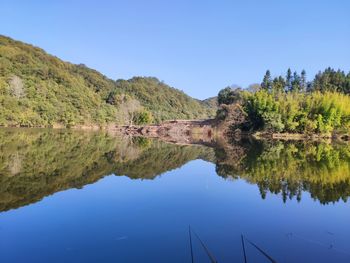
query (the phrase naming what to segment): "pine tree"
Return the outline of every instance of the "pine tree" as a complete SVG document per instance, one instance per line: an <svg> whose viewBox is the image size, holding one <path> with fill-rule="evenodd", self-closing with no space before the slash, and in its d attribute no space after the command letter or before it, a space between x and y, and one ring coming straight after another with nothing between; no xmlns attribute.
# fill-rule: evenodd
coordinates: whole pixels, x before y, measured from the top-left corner
<svg viewBox="0 0 350 263"><path fill-rule="evenodd" d="M271 91L272 87L271 74L269 70L267 70L263 79L263 82L261 84L262 89L266 90L267 91Z"/></svg>
<svg viewBox="0 0 350 263"><path fill-rule="evenodd" d="M303 92L306 91L307 86L306 75L306 71L303 69L301 73L301 89Z"/></svg>
<svg viewBox="0 0 350 263"><path fill-rule="evenodd" d="M288 68L286 76L286 90L287 92L292 90L292 72L290 68Z"/></svg>
<svg viewBox="0 0 350 263"><path fill-rule="evenodd" d="M350 92L350 72L349 72L346 77L345 87L344 92L345 94L349 94Z"/></svg>
<svg viewBox="0 0 350 263"><path fill-rule="evenodd" d="M272 88L273 92L277 93L281 93L284 92L285 86L286 85L285 80L282 76L278 76L280 77L275 77L272 83Z"/></svg>
<svg viewBox="0 0 350 263"><path fill-rule="evenodd" d="M315 77L313 81L312 89L315 90L323 92L327 91L338 92L342 92L346 94L349 92L347 82L347 76L344 71L338 70L337 71L332 68L329 67L322 72L318 72Z"/></svg>
<svg viewBox="0 0 350 263"><path fill-rule="evenodd" d="M292 86L291 91L296 92L300 92L301 90L301 78L296 71L293 73L293 77L291 83Z"/></svg>

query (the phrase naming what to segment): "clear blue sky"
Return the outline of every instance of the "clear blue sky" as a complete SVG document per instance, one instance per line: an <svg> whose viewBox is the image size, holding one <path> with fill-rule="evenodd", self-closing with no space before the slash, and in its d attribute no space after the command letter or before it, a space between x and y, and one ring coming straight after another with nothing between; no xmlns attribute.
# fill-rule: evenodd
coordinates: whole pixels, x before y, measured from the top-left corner
<svg viewBox="0 0 350 263"><path fill-rule="evenodd" d="M204 98L216 95L219 89L232 84L246 86L251 83L260 82L266 69L270 69L273 75L284 73L288 67L298 71L305 68L310 79L319 70L329 66L350 71L350 0L307 0L205 1L154 1L150 0L134 1L130 0L120 1L87 0L31 1L1 0L0 33L22 41L31 43L67 61L84 64L100 71L112 79L127 78L134 76L155 76L172 86L176 87L197 98Z"/></svg>

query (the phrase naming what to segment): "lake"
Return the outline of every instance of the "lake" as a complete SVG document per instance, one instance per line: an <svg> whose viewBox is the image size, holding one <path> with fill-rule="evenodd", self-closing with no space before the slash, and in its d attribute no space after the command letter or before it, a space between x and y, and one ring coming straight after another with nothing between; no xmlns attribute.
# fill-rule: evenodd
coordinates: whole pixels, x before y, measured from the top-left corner
<svg viewBox="0 0 350 263"><path fill-rule="evenodd" d="M244 262L241 236L244 240L247 262L271 262L261 251L265 253L277 262L350 262L350 207L348 201L350 194L350 145L319 142L306 142L257 141L250 139L228 142L218 142L211 145L180 145L163 142L155 139L122 137L100 132L82 132L66 130L0 129L0 262L192 262L189 229L191 225L191 239L194 262L211 262L204 246L218 262Z"/></svg>

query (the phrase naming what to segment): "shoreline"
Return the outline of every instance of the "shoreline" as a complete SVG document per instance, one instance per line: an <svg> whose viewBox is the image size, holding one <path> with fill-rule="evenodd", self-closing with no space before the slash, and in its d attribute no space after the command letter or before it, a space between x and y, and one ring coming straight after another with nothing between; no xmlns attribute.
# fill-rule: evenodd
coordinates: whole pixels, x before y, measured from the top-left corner
<svg viewBox="0 0 350 263"><path fill-rule="evenodd" d="M63 125L57 124L50 126L38 126L34 127L20 126L0 126L0 128L18 129L52 129L57 130L61 129L68 130L95 131L105 131L128 136L139 136L155 138L165 138L171 141L190 141L193 139L206 142L215 140L219 138L230 138L251 137L258 140L273 140L296 141L304 141L308 140L315 141L350 141L350 134L316 134L288 133L276 133L263 131L251 132L243 132L239 130L229 132L221 128L216 119L207 119L205 120L175 120L165 121L159 124L139 125L118 125L116 124L100 125L93 124L89 125L77 125L69 127Z"/></svg>
<svg viewBox="0 0 350 263"><path fill-rule="evenodd" d="M307 140L316 141L322 140L341 141L350 141L350 136L347 134L313 134L291 133L278 133L260 132L256 132L251 134L254 138L259 139L270 139L274 140L303 141Z"/></svg>

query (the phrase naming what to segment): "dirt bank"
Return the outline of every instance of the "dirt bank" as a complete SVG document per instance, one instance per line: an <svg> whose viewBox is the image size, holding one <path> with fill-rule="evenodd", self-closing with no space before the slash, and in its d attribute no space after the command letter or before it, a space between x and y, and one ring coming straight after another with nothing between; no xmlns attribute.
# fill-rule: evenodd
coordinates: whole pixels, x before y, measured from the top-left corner
<svg viewBox="0 0 350 263"><path fill-rule="evenodd" d="M133 136L141 136L153 138L160 138L165 141L173 142L177 142L183 144L188 143L199 142L197 143L203 142L204 143L213 141L217 135L216 123L214 119L210 119L206 120L179 120L167 121L157 125L152 125L138 126L134 125L130 126L116 126L112 129L108 129L118 134Z"/></svg>

